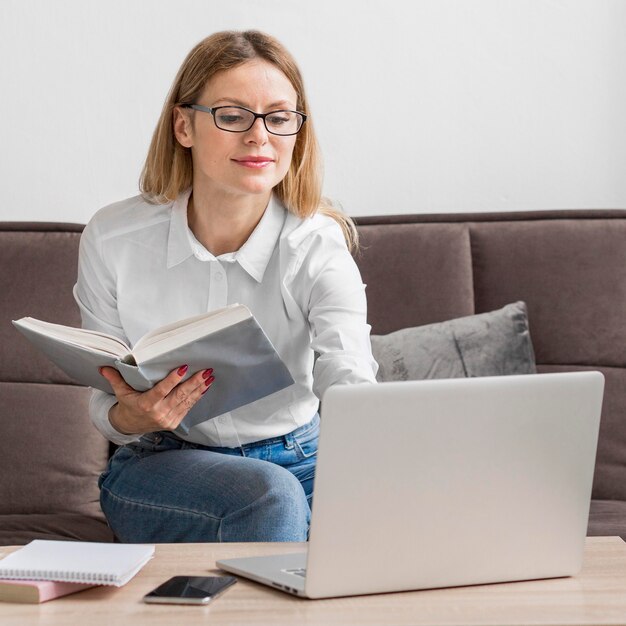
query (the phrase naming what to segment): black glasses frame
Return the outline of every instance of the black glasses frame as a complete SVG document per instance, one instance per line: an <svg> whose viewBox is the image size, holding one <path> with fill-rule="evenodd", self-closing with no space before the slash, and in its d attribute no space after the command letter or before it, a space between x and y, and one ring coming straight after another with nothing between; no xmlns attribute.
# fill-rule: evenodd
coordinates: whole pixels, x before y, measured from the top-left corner
<svg viewBox="0 0 626 626"><path fill-rule="evenodd" d="M182 104L181 107L188 108L211 114L217 128L225 132L230 132L237 133L246 132L250 130L258 118L262 119L265 127L268 133L278 136L292 136L299 133L307 119L307 115L299 111L290 110L284 109L271 111L263 114L255 112L245 107L233 105L229 105L214 107L209 107L198 104ZM224 108L237 109L243 110L253 114L254 117L249 127L242 130L235 130L223 128L218 125L215 115L217 111ZM294 113L300 116L302 121L297 131L293 133L277 133L269 129L266 121L266 117L281 112L285 112Z"/></svg>

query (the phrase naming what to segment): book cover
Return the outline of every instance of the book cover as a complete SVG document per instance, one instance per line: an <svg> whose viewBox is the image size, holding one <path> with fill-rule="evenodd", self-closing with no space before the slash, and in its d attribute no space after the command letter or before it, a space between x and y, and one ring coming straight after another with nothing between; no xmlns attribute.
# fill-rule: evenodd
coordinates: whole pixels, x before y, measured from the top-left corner
<svg viewBox="0 0 626 626"><path fill-rule="evenodd" d="M87 589L96 585L89 583L78 583L36 580L0 580L0 601L19 603L41 603Z"/></svg>

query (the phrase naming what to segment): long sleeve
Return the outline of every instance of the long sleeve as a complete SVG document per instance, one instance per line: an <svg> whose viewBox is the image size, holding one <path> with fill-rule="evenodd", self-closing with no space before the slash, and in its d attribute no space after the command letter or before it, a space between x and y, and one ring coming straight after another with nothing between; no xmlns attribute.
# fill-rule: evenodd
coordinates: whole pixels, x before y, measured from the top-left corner
<svg viewBox="0 0 626 626"><path fill-rule="evenodd" d="M106 265L102 256L101 239L98 234L96 221L92 220L86 227L82 234L80 244L77 282L73 291L75 299L80 309L83 328L99 331L116 336L127 342L121 325L117 308L115 285L115 281L110 269ZM90 418L97 429L109 440L119 445L123 445L137 440L141 435L124 435L113 428L108 419L108 412L116 402L115 396L99 390L92 390L89 408Z"/></svg>
<svg viewBox="0 0 626 626"><path fill-rule="evenodd" d="M346 245L341 229L333 222L313 235L301 265L294 280L294 285L306 285L307 293L301 293L308 298L303 308L308 316L312 336L311 347L317 355L313 372L313 391L320 400L328 387L338 384L375 383L378 366L372 355L369 335L371 327L366 323L367 309L364 285L357 267Z"/></svg>

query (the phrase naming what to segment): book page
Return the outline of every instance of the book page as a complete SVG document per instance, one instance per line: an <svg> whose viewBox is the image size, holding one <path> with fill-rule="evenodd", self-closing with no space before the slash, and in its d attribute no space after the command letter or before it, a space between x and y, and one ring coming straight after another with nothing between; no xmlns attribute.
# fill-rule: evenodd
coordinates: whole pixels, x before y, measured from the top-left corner
<svg viewBox="0 0 626 626"><path fill-rule="evenodd" d="M135 360L138 364L182 346L251 317L252 315L248 308L240 304L233 304L226 307L182 320L160 328L145 335L138 341L132 351Z"/></svg>
<svg viewBox="0 0 626 626"><path fill-rule="evenodd" d="M21 325L43 335L55 338L66 343L83 347L109 355L112 355L121 358L131 351L125 342L111 335L91 330L70 327L58 324L55 324L29 317L25 317L15 322Z"/></svg>

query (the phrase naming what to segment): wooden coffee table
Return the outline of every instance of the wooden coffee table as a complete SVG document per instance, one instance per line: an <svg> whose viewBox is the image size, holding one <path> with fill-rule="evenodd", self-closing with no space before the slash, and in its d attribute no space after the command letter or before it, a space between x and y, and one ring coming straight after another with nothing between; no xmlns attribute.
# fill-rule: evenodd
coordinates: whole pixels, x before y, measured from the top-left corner
<svg viewBox="0 0 626 626"><path fill-rule="evenodd" d="M294 552L304 548L304 544L241 543L237 544L158 544L154 558L124 588L98 587L39 605L0 603L0 622L1 626L40 624L48 626L78 624L90 626L125 624L133 626L171 624L270 624L277 625L324 624L412 624L498 624L626 624L626 544L618 537L596 537L586 539L584 570L576 577L545 580L319 600L300 599L244 579L207 607L194 606L148 605L141 601L143 595L172 575L214 575L223 573L215 568L215 561L222 558ZM0 547L0 554L17 549Z"/></svg>

